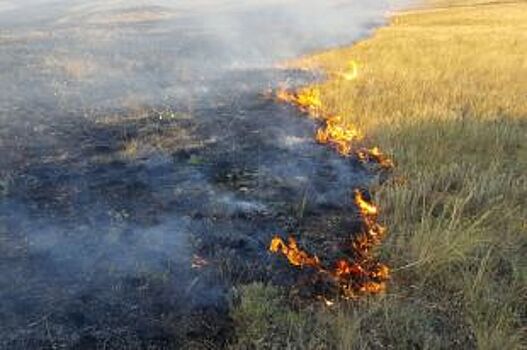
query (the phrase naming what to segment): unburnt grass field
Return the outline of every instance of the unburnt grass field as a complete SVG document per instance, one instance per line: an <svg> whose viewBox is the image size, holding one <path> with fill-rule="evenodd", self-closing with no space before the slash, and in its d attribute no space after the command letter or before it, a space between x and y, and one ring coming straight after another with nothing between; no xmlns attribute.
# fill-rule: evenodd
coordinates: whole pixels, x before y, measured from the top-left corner
<svg viewBox="0 0 527 350"><path fill-rule="evenodd" d="M526 347L527 313L527 174L527 2L433 1L430 8L399 13L392 18L390 25L377 31L372 37L352 47L321 53L301 60L299 64L319 68L328 73L328 80L318 85L324 107L362 129L372 144L376 144L393 157L397 165L391 180L373 190L382 210L382 219L391 232L378 253L393 269L388 293L351 302L342 300L329 308L322 305L296 306L290 302L290 291L263 284L252 284L241 288L241 301L232 312L237 336L232 349L262 348L413 349L519 349ZM350 60L358 61L360 69L358 79L348 82L338 78L338 72L347 69Z"/></svg>

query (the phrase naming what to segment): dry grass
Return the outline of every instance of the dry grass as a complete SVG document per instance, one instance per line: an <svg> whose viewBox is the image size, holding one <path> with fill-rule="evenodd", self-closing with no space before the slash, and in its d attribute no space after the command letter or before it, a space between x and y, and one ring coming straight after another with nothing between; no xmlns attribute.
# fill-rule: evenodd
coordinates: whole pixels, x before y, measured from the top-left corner
<svg viewBox="0 0 527 350"><path fill-rule="evenodd" d="M241 302L233 311L232 315L237 331L237 338L235 343L230 346L234 349L293 349L297 348L308 349L317 349L324 348L332 330L325 324L323 315L317 315L307 310L297 312L289 309L286 301L281 290L271 286L267 286L260 283L255 283L244 287L241 291Z"/></svg>
<svg viewBox="0 0 527 350"><path fill-rule="evenodd" d="M394 269L390 290L385 296L350 305L339 305L330 317L331 338L326 339L324 347L344 349L408 349L443 348L516 349L525 348L527 308L527 174L527 2L515 2L409 12L395 16L390 26L381 29L371 38L352 47L319 54L309 58L310 63L321 67L329 73L329 80L320 85L324 105L363 129L373 143L392 154L397 164L393 182L384 185L376 194L391 234L380 252ZM331 77L346 67L351 59L359 62L362 72L357 80L350 82Z"/></svg>

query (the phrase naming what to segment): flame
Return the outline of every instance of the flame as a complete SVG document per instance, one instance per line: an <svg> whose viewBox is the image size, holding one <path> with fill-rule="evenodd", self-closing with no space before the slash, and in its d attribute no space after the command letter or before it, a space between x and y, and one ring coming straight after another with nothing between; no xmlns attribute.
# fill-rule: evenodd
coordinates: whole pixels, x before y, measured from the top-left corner
<svg viewBox="0 0 527 350"><path fill-rule="evenodd" d="M269 249L271 252L276 253L280 252L286 257L292 265L301 267L305 266L309 266L318 268L320 264L318 257L314 256L312 257L307 253L298 248L297 240L292 237L289 237L287 245L279 236L275 236L272 240Z"/></svg>
<svg viewBox="0 0 527 350"><path fill-rule="evenodd" d="M369 202L365 200L361 192L362 191L356 190L354 191L355 195L355 202L359 208L359 209L364 217L369 217L376 216L378 213L378 209L374 204Z"/></svg>
<svg viewBox="0 0 527 350"><path fill-rule="evenodd" d="M278 90L276 96L279 101L292 104L298 107L302 111L311 115L318 118L320 112L322 108L322 103L320 89L313 87L305 87L295 92L288 91L285 87Z"/></svg>
<svg viewBox="0 0 527 350"><path fill-rule="evenodd" d="M273 238L269 247L271 252L285 256L291 265L299 268L308 267L314 268L317 273L330 277L339 288L341 295L346 298L353 299L364 294L377 294L386 290L386 284L390 276L390 270L388 266L377 261L373 255L373 249L381 243L388 230L378 222L379 208L371 201L365 198L362 191L355 189L354 194L354 201L358 209L361 222L361 231L352 234L348 243L351 250L346 257L338 260L330 267L323 265L318 257L310 254L298 247L298 243L293 237L289 237L287 244L278 235ZM294 105L303 112L316 119L321 121L321 125L318 129L315 137L317 142L328 145L333 148L341 155L346 157L354 155L358 160L367 163L374 162L384 169L390 169L394 167L394 162L377 147L370 148L356 147L356 143L364 139L362 132L355 126L344 122L340 116L333 115L325 109L322 101L320 89L316 86L308 86L295 91L281 89L277 92L276 96L279 101ZM346 71L337 73L338 77L348 81L355 80L358 76L358 64L354 61L350 61ZM319 298L324 301L326 305L331 306L334 302L323 296Z"/></svg>
<svg viewBox="0 0 527 350"><path fill-rule="evenodd" d="M340 288L342 295L346 298L353 299L363 294L377 294L386 290L386 282L391 274L387 265L376 262L372 255L372 248L380 243L387 230L377 222L379 210L373 203L365 200L361 192L356 189L355 194L355 202L358 208L363 224L362 232L356 235L351 241L354 256L340 259L330 268L325 267L316 255L311 255L298 247L297 241L290 236L287 244L278 236L274 236L268 249L273 253L279 253L286 257L291 265L301 268L307 266L314 268L317 272L331 277ZM328 306L327 298L322 297Z"/></svg>
<svg viewBox="0 0 527 350"><path fill-rule="evenodd" d="M362 148L356 152L357 158L364 162L373 161L380 165L381 167L386 169L390 169L394 167L394 163L389 157L382 153L382 151L378 147L374 147L369 149Z"/></svg>
<svg viewBox="0 0 527 350"><path fill-rule="evenodd" d="M355 127L344 124L340 116L334 116L326 118L325 125L317 130L316 137L317 142L324 144L329 144L335 147L339 154L347 156L350 155L352 151L352 145L354 141L362 139L363 137L360 131Z"/></svg>
<svg viewBox="0 0 527 350"><path fill-rule="evenodd" d="M327 144L334 148L340 155L345 156L355 155L356 158L365 163L369 162L373 162L385 169L390 169L394 167L393 161L381 151L377 146L370 149L364 148L356 148L354 144L364 139L363 133L355 126L345 122L341 116L331 114L323 107L321 90L316 86L307 86L295 91L291 91L284 87L279 89L276 94L276 98L278 101L294 105L303 112L316 119L321 120L321 125L316 132L315 139L321 144ZM337 75L345 80L350 81L355 80L358 76L358 65L356 61L350 61L348 70L343 73L337 73Z"/></svg>
<svg viewBox="0 0 527 350"><path fill-rule="evenodd" d="M349 81L355 80L358 76L359 71L358 64L356 61L352 60L348 62L348 64L347 71L340 73L339 76L343 79Z"/></svg>

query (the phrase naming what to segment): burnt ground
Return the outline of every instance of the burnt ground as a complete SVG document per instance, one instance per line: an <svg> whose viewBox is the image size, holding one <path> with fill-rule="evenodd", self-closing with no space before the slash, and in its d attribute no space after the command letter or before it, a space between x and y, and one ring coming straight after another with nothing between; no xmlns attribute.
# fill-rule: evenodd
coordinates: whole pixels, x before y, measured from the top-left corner
<svg viewBox="0 0 527 350"><path fill-rule="evenodd" d="M0 10L0 219L0 349L220 348L234 335L228 314L239 284L260 281L288 285L296 279L295 271L266 250L272 235L297 233L303 246L322 257L331 256L342 234L350 232L357 222L351 194L354 188L367 186L376 176L352 160L343 158L312 140L316 124L290 107L275 103L264 94L284 81L296 86L314 78L298 72L269 69L271 61L294 56L309 49L348 42L364 34L379 21L380 7L324 8L299 11L278 4L213 12L196 13L184 8L175 10L161 0L159 6L133 6L124 10L112 2L95 2L89 6L73 0L67 7L58 1L47 7L43 0L29 10ZM196 255L208 261L205 267L191 268ZM287 31L291 40L282 39Z"/></svg>
<svg viewBox="0 0 527 350"><path fill-rule="evenodd" d="M330 149L316 144L312 138L316 125L290 107L277 104L262 94L239 93L249 81L266 81L269 72L246 73L230 81L232 96L221 88L221 98L212 94L191 115L184 111L158 112L148 108L132 117L119 116L120 112L98 118L98 122L83 120L73 125L59 121L53 128L56 137L52 147L25 144L16 150L25 160L14 166L2 202L2 253L1 278L2 303L0 313L3 344L6 348L55 347L147 346L172 347L212 343L219 346L233 334L227 313L236 284L258 281L292 282L295 272L267 252L268 243L274 234L298 233L302 243L322 256L327 244L338 240L338 234L350 232L355 222L351 190L366 185L369 177L367 170L350 160L339 157ZM191 269L194 254L208 260L206 267ZM319 237L302 240L302 231L320 229Z"/></svg>

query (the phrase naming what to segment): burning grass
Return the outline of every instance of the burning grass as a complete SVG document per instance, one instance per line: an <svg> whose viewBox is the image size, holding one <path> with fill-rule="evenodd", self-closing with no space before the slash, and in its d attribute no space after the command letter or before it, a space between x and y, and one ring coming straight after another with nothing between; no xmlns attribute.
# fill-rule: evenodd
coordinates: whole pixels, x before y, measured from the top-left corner
<svg viewBox="0 0 527 350"><path fill-rule="evenodd" d="M327 348L440 348L519 349L525 347L527 274L525 258L527 254L527 180L525 173L527 158L525 139L527 132L527 60L527 3L517 2L406 13L394 17L390 26L379 30L373 37L350 48L319 54L307 60L311 67L316 66L326 71L329 79L304 91L316 104L306 111L317 115L322 105L326 115L343 116L336 125L353 125L368 137L368 143L377 145L398 160L391 180L376 192L375 199L383 210L383 219L391 231L381 248L381 256L392 268L390 287L385 295L378 298L364 298L350 305L339 302L330 309L327 337L323 342ZM340 76L352 59L358 62L360 73L352 83ZM355 148L347 149L334 142L335 150L360 158ZM322 130L328 121L321 120Z"/></svg>
<svg viewBox="0 0 527 350"><path fill-rule="evenodd" d="M373 204L364 199L363 195L359 190L355 190L355 203L357 204L362 222L362 231L352 234L348 242L347 257L336 260L331 268L323 265L317 256L311 256L300 248L294 237L289 237L288 242L284 242L279 236L275 236L271 242L269 249L272 253L279 253L286 257L290 264L300 268L309 267L315 270L321 277L325 277L335 284L343 297L349 299L354 299L361 295L368 294L375 294L385 291L386 283L389 278L389 268L376 260L372 254L373 248L380 244L387 230L377 222L378 208ZM326 296L321 296L328 306L334 302Z"/></svg>
<svg viewBox="0 0 527 350"><path fill-rule="evenodd" d="M311 255L300 248L294 237L289 237L287 244L280 236L274 236L269 248L271 252L285 256L291 265L300 268L309 267L318 274L313 280L314 284L320 278L338 287L338 294L346 299L353 299L366 294L377 294L385 291L387 282L389 278L389 267L379 262L373 254L373 249L380 244L386 233L386 228L378 223L378 217L379 209L375 204L365 198L360 190L354 189L354 202L357 207L361 223L360 232L348 232L349 237L342 250L344 257L333 262L331 267L324 265L316 255ZM332 147L343 157L355 156L360 162L377 164L381 169L388 170L394 166L393 161L381 152L377 146L369 149L361 145L364 137L361 131L352 124L345 122L341 116L331 112L322 101L319 86L308 86L295 91L280 89L276 94L278 101L294 105L307 115L318 121L320 125L315 135L316 142ZM335 73L336 79L342 79L346 81L354 81L358 75L358 65L353 60L348 63L346 69ZM335 304L332 300L335 296L318 295L328 305Z"/></svg>

